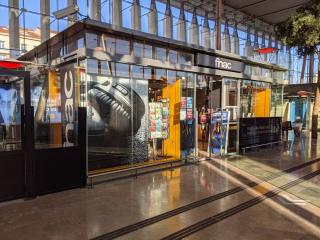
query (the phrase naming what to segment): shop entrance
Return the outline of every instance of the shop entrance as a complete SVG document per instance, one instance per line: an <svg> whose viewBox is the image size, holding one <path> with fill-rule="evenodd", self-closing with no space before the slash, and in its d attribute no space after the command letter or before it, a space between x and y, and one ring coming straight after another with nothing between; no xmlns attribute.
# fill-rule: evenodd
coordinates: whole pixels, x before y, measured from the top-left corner
<svg viewBox="0 0 320 240"><path fill-rule="evenodd" d="M197 128L198 132L198 149L203 152L208 152L209 148L208 148L211 124L210 123L210 119L211 113L220 109L221 107L221 90L222 84L221 80L216 77L209 76L203 75L199 75L197 79L196 94L196 106L198 113L198 124Z"/></svg>

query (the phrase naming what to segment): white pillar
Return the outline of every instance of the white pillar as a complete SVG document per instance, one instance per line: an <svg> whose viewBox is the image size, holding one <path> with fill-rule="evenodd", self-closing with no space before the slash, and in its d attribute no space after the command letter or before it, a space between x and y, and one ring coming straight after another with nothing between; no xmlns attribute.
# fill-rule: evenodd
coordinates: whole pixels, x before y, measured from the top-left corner
<svg viewBox="0 0 320 240"><path fill-rule="evenodd" d="M247 27L247 35L245 47L245 56L248 57L252 57L253 55L253 51L251 39L251 29L249 25Z"/></svg>
<svg viewBox="0 0 320 240"><path fill-rule="evenodd" d="M150 12L148 14L148 32L152 34L158 35L158 14L156 6L155 0L151 0L150 7Z"/></svg>
<svg viewBox="0 0 320 240"><path fill-rule="evenodd" d="M74 23L77 19L77 14L74 14L68 17L68 24L69 26ZM77 0L67 0L67 6L76 5L77 5Z"/></svg>
<svg viewBox="0 0 320 240"><path fill-rule="evenodd" d="M205 12L204 20L202 30L202 46L206 48L210 48L210 31L208 17L208 12Z"/></svg>
<svg viewBox="0 0 320 240"><path fill-rule="evenodd" d="M262 31L262 41L261 48L265 48L266 46L266 35L265 31ZM263 54L262 60L267 61L268 61L268 54Z"/></svg>
<svg viewBox="0 0 320 240"><path fill-rule="evenodd" d="M19 33L20 28L19 23L19 0L9 0L8 5L13 8L9 8L9 39L10 57L13 58L17 58L20 54L20 50L19 52L20 46L20 40L19 36L20 32Z"/></svg>
<svg viewBox="0 0 320 240"><path fill-rule="evenodd" d="M216 49L217 45L217 34L216 23L213 32L212 30L211 37L211 47L212 49Z"/></svg>
<svg viewBox="0 0 320 240"><path fill-rule="evenodd" d="M255 27L254 38L254 50L260 49L259 48L258 35L258 31ZM259 59L260 57L258 52L254 52L254 57L255 59Z"/></svg>
<svg viewBox="0 0 320 240"><path fill-rule="evenodd" d="M231 47L231 52L238 55L240 54L239 38L238 33L237 24L235 24L234 31L232 36Z"/></svg>
<svg viewBox="0 0 320 240"><path fill-rule="evenodd" d="M225 24L223 35L221 41L222 39L223 47L222 45L222 50L226 52L231 52L231 42L229 30L228 21L226 21Z"/></svg>
<svg viewBox="0 0 320 240"><path fill-rule="evenodd" d="M131 10L131 28L135 30L141 31L141 10L140 1L138 0L133 0L133 4Z"/></svg>
<svg viewBox="0 0 320 240"><path fill-rule="evenodd" d="M275 63L278 64L279 64L279 50L278 41L279 40L275 39L275 43L276 55Z"/></svg>
<svg viewBox="0 0 320 240"><path fill-rule="evenodd" d="M187 41L186 25L185 16L184 6L184 2L181 3L179 18L177 28L178 36L178 40L185 42Z"/></svg>
<svg viewBox="0 0 320 240"><path fill-rule="evenodd" d="M91 18L98 21L101 21L101 0L92 0L91 9Z"/></svg>
<svg viewBox="0 0 320 240"><path fill-rule="evenodd" d="M196 8L194 8L192 20L190 28L190 43L194 44L195 45L199 45L199 28L197 18L196 12Z"/></svg>
<svg viewBox="0 0 320 240"><path fill-rule="evenodd" d="M172 15L170 3L170 0L167 0L166 9L164 19L164 25L163 23L164 29L163 31L164 37L168 38L172 38L173 34L172 21Z"/></svg>
<svg viewBox="0 0 320 240"><path fill-rule="evenodd" d="M50 0L43 0L41 1L40 2L40 9L42 16L41 14L40 21L40 28L41 42L43 42L50 38Z"/></svg>
<svg viewBox="0 0 320 240"><path fill-rule="evenodd" d="M122 0L112 0L112 24L116 26L122 26Z"/></svg>

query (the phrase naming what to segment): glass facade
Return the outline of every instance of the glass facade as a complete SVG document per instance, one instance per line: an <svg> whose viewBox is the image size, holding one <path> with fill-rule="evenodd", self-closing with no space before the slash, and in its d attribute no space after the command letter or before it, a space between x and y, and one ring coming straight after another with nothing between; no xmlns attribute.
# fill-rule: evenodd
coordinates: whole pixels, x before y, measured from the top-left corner
<svg viewBox="0 0 320 240"><path fill-rule="evenodd" d="M35 147L36 149L47 148L57 148L77 146L78 144L78 111L80 92L79 94L78 76L80 73L75 63L70 63L53 70L40 70L31 78L31 105L34 111L34 125Z"/></svg>
<svg viewBox="0 0 320 240"><path fill-rule="evenodd" d="M198 149L204 151L208 150L210 128L212 113L222 110L230 111L230 122L227 153L236 152L238 143L239 119L277 116L281 115L282 88L278 85L263 81L244 80L239 78L226 77L209 74L215 67L209 61L204 68L197 66L197 53L188 48L170 47L166 44L157 44L128 37L96 32L90 30L78 33L73 37L76 41L74 45L67 41L62 41L48 48L48 52L40 50L34 62L53 63L61 61L61 57L71 51L71 45L77 49L86 48L86 54L76 58L70 63L66 62L46 70L42 69L32 77L32 104L35 110L35 135L37 148L48 147L53 148L69 146L65 140L77 144L77 129L66 131L66 123L77 122L77 106L87 107L87 125L88 169L91 174L105 170L124 168L148 164L194 158ZM239 73L261 79L274 77L275 71L247 64L241 73L237 69L242 67L235 61L228 63L229 58L223 58L226 63L233 66L235 71L228 74L239 76ZM65 105L71 101L76 106L72 111ZM72 86L74 90L72 97L65 95ZM65 77L70 78L65 85ZM253 70L258 72L253 74Z"/></svg>
<svg viewBox="0 0 320 240"><path fill-rule="evenodd" d="M193 147L194 131L194 114L193 110L194 100L194 74L183 72L170 71L163 69L111 62L94 59L86 59L86 86L82 86L87 89L88 133L89 170L94 170L125 165L129 165L151 161L164 160L177 160L191 155Z"/></svg>

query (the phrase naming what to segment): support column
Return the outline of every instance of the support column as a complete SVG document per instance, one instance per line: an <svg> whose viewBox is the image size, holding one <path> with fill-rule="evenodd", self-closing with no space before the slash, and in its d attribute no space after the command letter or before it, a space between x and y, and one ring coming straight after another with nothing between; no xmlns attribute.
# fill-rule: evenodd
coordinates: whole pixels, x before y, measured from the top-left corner
<svg viewBox="0 0 320 240"><path fill-rule="evenodd" d="M197 18L196 12L196 8L194 8L193 12L192 23L191 21L190 32L190 43L194 44L195 45L199 45L199 28Z"/></svg>
<svg viewBox="0 0 320 240"><path fill-rule="evenodd" d="M138 0L133 0L133 4L131 10L131 28L135 30L141 31L141 10L140 1Z"/></svg>
<svg viewBox="0 0 320 240"><path fill-rule="evenodd" d="M186 27L185 14L184 6L184 2L181 3L181 4L179 17L177 29L178 35L178 40L185 42L187 41Z"/></svg>
<svg viewBox="0 0 320 240"><path fill-rule="evenodd" d="M259 48L258 35L258 31L255 27L254 32L254 46L253 44L254 48L253 46L254 50L255 50ZM256 52L254 52L254 58L257 59L258 55L258 53Z"/></svg>
<svg viewBox="0 0 320 240"><path fill-rule="evenodd" d="M19 23L19 0L9 0L9 6L13 8L9 8L9 39L10 57L13 58L17 58L20 54L20 50L19 52L20 46L20 40L19 36L20 32L19 33L20 28Z"/></svg>
<svg viewBox="0 0 320 240"><path fill-rule="evenodd" d="M148 14L148 32L152 34L158 35L158 15L155 0L151 0L150 7L150 12Z"/></svg>
<svg viewBox="0 0 320 240"><path fill-rule="evenodd" d="M167 0L165 15L164 20L164 32L163 30L164 37L168 38L172 38L173 34L172 21L172 15L170 3L170 0Z"/></svg>
<svg viewBox="0 0 320 240"><path fill-rule="evenodd" d="M211 47L212 49L216 49L217 45L217 36L216 29L216 25L215 23L214 29L211 34Z"/></svg>
<svg viewBox="0 0 320 240"><path fill-rule="evenodd" d="M216 0L216 31L216 48L217 50L221 50L221 21L223 8L222 5L222 0Z"/></svg>
<svg viewBox="0 0 320 240"><path fill-rule="evenodd" d="M262 31L262 41L261 48L265 48L266 46L266 35L265 31ZM268 59L268 54L263 54L263 58L261 58L265 61L269 60Z"/></svg>
<svg viewBox="0 0 320 240"><path fill-rule="evenodd" d="M91 9L91 18L98 21L101 21L101 0L92 0Z"/></svg>
<svg viewBox="0 0 320 240"><path fill-rule="evenodd" d="M275 64L279 64L279 48L278 41L275 37L275 43L276 55Z"/></svg>
<svg viewBox="0 0 320 240"><path fill-rule="evenodd" d="M310 54L309 71L309 76L308 83L313 83L314 67L314 54Z"/></svg>
<svg viewBox="0 0 320 240"><path fill-rule="evenodd" d="M222 43L223 41L223 48L222 50L226 52L231 52L231 43L229 29L228 25L228 21L225 22L225 27L224 29Z"/></svg>
<svg viewBox="0 0 320 240"><path fill-rule="evenodd" d="M77 19L77 14L74 14L68 17L68 24L69 26L73 24ZM67 0L67 6L76 5L77 5L77 0Z"/></svg>
<svg viewBox="0 0 320 240"><path fill-rule="evenodd" d="M41 1L40 2L40 9L42 16L41 14L40 21L40 28L41 42L43 42L50 38L50 0L43 0Z"/></svg>
<svg viewBox="0 0 320 240"><path fill-rule="evenodd" d="M116 26L122 26L122 0L112 0L112 24Z"/></svg>
<svg viewBox="0 0 320 240"><path fill-rule="evenodd" d="M274 57L275 53L274 52L267 54L269 56L267 57L269 61L274 63ZM270 32L269 34L268 47L270 48L274 47L272 45L272 35Z"/></svg>
<svg viewBox="0 0 320 240"><path fill-rule="evenodd" d="M205 12L204 21L202 29L202 43L201 45L206 48L210 48L210 31L208 17L208 12Z"/></svg>
<svg viewBox="0 0 320 240"><path fill-rule="evenodd" d="M247 35L245 47L245 56L248 57L252 57L253 55L253 51L251 39L251 29L249 25L247 27Z"/></svg>
<svg viewBox="0 0 320 240"><path fill-rule="evenodd" d="M231 47L231 52L238 55L240 54L239 39L237 25L236 23L235 26L232 38Z"/></svg>

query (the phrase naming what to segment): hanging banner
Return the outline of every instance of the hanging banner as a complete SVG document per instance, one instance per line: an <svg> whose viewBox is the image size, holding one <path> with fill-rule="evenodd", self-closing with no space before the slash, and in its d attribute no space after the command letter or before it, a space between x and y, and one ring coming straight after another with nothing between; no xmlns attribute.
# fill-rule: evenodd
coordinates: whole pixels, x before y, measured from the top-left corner
<svg viewBox="0 0 320 240"><path fill-rule="evenodd" d="M212 112L211 117L211 124L210 145L210 151L214 154L220 155L224 155L227 154L228 136L229 126L230 116L230 112L228 111L218 111L216 112Z"/></svg>
<svg viewBox="0 0 320 240"><path fill-rule="evenodd" d="M69 64L61 67L60 70L61 92L61 113L62 131L63 147L68 147L77 145L76 126L77 113L76 110L76 86L75 88L76 82L76 73L74 68L74 64Z"/></svg>

